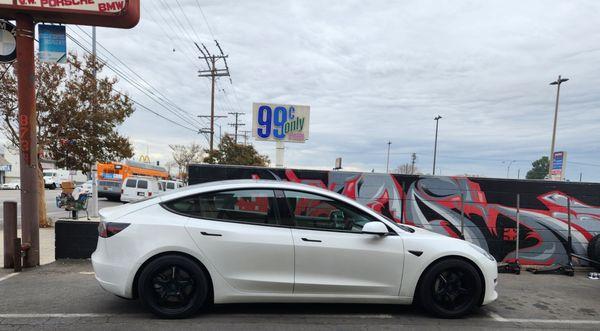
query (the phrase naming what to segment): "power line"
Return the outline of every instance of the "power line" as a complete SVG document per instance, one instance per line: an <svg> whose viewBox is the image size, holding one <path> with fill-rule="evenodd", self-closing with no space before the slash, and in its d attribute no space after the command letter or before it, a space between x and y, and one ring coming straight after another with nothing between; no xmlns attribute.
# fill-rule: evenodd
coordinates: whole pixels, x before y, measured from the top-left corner
<svg viewBox="0 0 600 331"><path fill-rule="evenodd" d="M235 142L237 145L238 131L238 127L242 126L246 126L245 125L244 123L239 123L238 119L240 115L244 115L244 113L242 112L231 112L228 114L234 115L235 117L235 122L233 123L229 123L230 126L234 127L234 132Z"/></svg>
<svg viewBox="0 0 600 331"><path fill-rule="evenodd" d="M158 101L150 94L141 87L127 75L112 66L106 61L99 57L97 57L98 61L102 63L114 72L119 76L152 100L158 104L184 122L188 123L188 121L175 111L166 106L161 102ZM67 37L89 54L92 52L88 49L75 38L67 33ZM174 121L169 119L169 122L175 123ZM178 124L179 126L186 127L185 125ZM161 115L159 116L165 119L167 118ZM194 131L199 132L199 128ZM152 113L158 114L154 112Z"/></svg>

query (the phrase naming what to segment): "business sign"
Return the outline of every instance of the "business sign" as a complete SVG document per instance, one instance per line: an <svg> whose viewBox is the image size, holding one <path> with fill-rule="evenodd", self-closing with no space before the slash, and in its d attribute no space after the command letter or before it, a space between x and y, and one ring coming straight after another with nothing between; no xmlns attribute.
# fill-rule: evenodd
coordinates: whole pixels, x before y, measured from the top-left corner
<svg viewBox="0 0 600 331"><path fill-rule="evenodd" d="M12 168L12 165L8 164L6 165L0 165L0 171L6 172L10 172Z"/></svg>
<svg viewBox="0 0 600 331"><path fill-rule="evenodd" d="M66 26L50 25L39 25L38 29L39 37L39 58L41 62L56 63L66 63L67 50L66 47Z"/></svg>
<svg viewBox="0 0 600 331"><path fill-rule="evenodd" d="M35 21L71 24L103 26L109 27L128 28L134 27L139 22L140 6L140 0L0 0L0 16L3 18L14 20L17 13L23 13L32 16Z"/></svg>
<svg viewBox="0 0 600 331"><path fill-rule="evenodd" d="M292 142L302 143L309 138L309 130L310 110L310 106L260 103L253 103L253 121L252 123L253 137L258 140L269 141Z"/></svg>
<svg viewBox="0 0 600 331"><path fill-rule="evenodd" d="M566 163L566 159L567 153L562 151L558 151L560 152L554 152L552 159L551 170L550 175L551 173L551 179L556 180L562 180L564 179Z"/></svg>
<svg viewBox="0 0 600 331"><path fill-rule="evenodd" d="M16 41L15 37L16 33L16 28L14 25L7 21L0 20L0 63L4 63L13 62L16 58Z"/></svg>

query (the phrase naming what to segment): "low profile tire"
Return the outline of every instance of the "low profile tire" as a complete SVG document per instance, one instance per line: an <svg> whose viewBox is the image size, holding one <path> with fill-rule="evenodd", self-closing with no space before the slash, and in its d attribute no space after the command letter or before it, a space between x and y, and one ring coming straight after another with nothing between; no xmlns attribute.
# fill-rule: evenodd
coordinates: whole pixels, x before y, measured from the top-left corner
<svg viewBox="0 0 600 331"><path fill-rule="evenodd" d="M595 236L589 241L587 250L587 254L590 259L600 262L600 234ZM595 264L596 270L600 270L600 265Z"/></svg>
<svg viewBox="0 0 600 331"><path fill-rule="evenodd" d="M466 261L459 259L448 259L438 262L428 269L421 282L418 293L418 299L423 308L432 314L439 317L446 318L456 318L461 317L471 312L479 303L483 290L483 283L475 267Z"/></svg>
<svg viewBox="0 0 600 331"><path fill-rule="evenodd" d="M159 317L173 319L187 317L195 313L204 306L207 301L209 288L205 274L201 267L195 262L185 257L176 255L165 255L149 263L142 271L139 277L138 284L138 293L143 305Z"/></svg>

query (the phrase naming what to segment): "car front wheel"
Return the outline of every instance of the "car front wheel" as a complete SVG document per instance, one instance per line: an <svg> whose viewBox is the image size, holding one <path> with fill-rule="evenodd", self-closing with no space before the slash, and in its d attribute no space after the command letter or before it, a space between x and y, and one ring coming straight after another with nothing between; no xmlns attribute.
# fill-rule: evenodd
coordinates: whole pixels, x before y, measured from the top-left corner
<svg viewBox="0 0 600 331"><path fill-rule="evenodd" d="M472 311L479 303L483 290L483 283L475 267L467 261L452 258L440 261L429 268L423 278L419 288L418 299L424 309L439 317L446 318L457 318L465 315Z"/></svg>
<svg viewBox="0 0 600 331"><path fill-rule="evenodd" d="M176 255L165 255L154 260L144 267L138 281L138 294L143 304L156 315L163 318L182 318L187 317L195 313L206 304L209 288L205 274L201 267L195 262L185 257Z"/></svg>

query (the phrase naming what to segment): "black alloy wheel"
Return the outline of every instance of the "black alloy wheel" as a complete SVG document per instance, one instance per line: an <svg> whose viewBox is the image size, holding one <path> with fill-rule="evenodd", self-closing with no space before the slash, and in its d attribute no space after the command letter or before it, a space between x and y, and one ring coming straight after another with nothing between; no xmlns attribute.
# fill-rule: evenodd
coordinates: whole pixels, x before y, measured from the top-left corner
<svg viewBox="0 0 600 331"><path fill-rule="evenodd" d="M445 318L457 318L469 313L478 305L483 291L483 282L474 266L468 262L460 259L453 258L440 261L431 267L424 276L420 285L419 292L419 300L424 308L434 315Z"/></svg>
<svg viewBox="0 0 600 331"><path fill-rule="evenodd" d="M138 283L138 292L143 303L149 309L155 314L163 318L180 318L187 317L195 313L204 305L207 300L208 294L208 288L206 277L203 271L196 262L182 256L174 255L166 255L158 258L150 263L145 267L140 275Z"/></svg>

